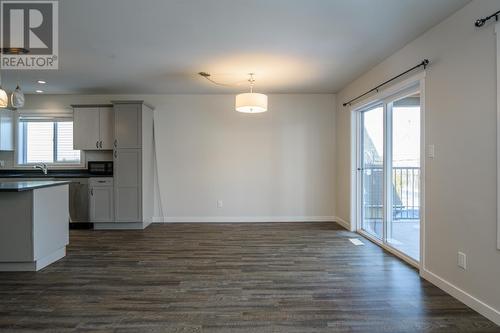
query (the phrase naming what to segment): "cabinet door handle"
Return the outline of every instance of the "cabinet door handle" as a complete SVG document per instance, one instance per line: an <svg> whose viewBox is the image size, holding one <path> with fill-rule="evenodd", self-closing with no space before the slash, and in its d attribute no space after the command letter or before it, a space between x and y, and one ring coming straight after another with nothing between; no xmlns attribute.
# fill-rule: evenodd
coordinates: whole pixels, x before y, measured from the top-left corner
<svg viewBox="0 0 500 333"><path fill-rule="evenodd" d="M93 196L93 188L91 188L91 196Z"/></svg>
<svg viewBox="0 0 500 333"><path fill-rule="evenodd" d="M114 143L114 147L117 147L117 141L115 138Z"/></svg>
<svg viewBox="0 0 500 333"><path fill-rule="evenodd" d="M114 156L116 159L117 157L117 151L115 149Z"/></svg>
<svg viewBox="0 0 500 333"><path fill-rule="evenodd" d="M96 141L96 148L99 148L99 141Z"/></svg>
<svg viewBox="0 0 500 333"><path fill-rule="evenodd" d="M99 144L100 146L101 149L102 147L102 139Z"/></svg>

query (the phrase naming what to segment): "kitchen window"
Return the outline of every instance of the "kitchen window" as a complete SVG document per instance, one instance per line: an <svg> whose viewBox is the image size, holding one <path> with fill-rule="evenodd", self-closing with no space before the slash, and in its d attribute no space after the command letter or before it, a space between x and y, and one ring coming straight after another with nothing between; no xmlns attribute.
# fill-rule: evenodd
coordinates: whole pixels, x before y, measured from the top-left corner
<svg viewBox="0 0 500 333"><path fill-rule="evenodd" d="M21 116L18 121L17 162L19 166L33 165L39 163L44 163L49 165L66 166L72 166L81 167L83 159L81 150L73 150L73 121L72 117L51 117Z"/></svg>

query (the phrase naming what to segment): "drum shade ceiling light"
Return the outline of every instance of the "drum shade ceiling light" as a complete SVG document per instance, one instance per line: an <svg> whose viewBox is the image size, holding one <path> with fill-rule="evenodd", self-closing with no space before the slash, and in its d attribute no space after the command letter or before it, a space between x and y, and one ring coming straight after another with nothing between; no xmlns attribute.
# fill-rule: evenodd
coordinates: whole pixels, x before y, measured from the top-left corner
<svg viewBox="0 0 500 333"><path fill-rule="evenodd" d="M239 112L246 113L260 113L268 111L268 99L267 95L253 92L253 87L255 83L254 73L249 73L250 92L238 94L235 99L235 110ZM211 74L206 72L199 72L198 74L206 79L212 83L216 85L227 87L235 87L235 84L227 84L221 83L211 79Z"/></svg>
<svg viewBox="0 0 500 333"><path fill-rule="evenodd" d="M244 113L259 113L266 112L268 108L268 99L267 95L253 92L253 87L255 83L254 74L250 73L249 75L250 77L248 81L250 82L250 92L246 93L238 94L235 100L235 107L236 111Z"/></svg>

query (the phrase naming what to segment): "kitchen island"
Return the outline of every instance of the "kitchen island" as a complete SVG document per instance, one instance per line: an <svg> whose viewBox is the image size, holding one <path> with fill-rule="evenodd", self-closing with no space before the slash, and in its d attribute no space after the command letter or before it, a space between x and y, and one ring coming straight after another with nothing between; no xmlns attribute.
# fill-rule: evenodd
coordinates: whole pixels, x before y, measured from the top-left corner
<svg viewBox="0 0 500 333"><path fill-rule="evenodd" d="M0 271L37 271L64 257L66 253L66 246L69 242L68 222L69 218L68 203L69 181L18 181L0 182Z"/></svg>

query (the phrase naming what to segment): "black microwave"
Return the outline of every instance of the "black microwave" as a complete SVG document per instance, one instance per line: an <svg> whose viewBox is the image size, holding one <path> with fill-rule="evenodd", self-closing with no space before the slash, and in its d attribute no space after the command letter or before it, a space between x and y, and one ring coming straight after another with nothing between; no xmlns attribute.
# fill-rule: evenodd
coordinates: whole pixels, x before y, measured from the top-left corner
<svg viewBox="0 0 500 333"><path fill-rule="evenodd" d="M88 170L89 174L94 175L107 175L112 176L113 174L113 162L111 161L89 161L88 164Z"/></svg>

